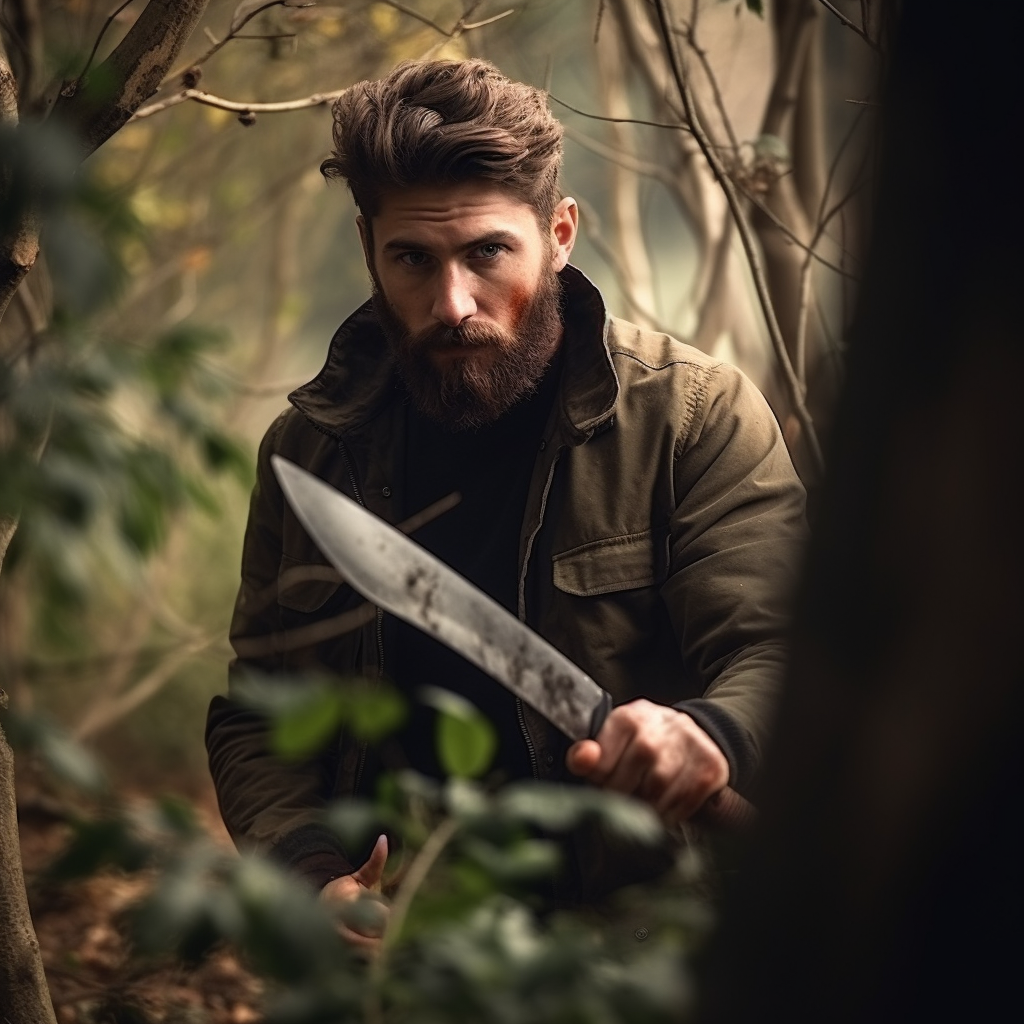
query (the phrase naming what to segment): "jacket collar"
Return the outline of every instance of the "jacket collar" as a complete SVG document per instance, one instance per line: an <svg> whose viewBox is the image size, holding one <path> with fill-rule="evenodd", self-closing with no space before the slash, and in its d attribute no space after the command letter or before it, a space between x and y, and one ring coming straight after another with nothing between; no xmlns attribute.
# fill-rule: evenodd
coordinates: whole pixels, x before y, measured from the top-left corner
<svg viewBox="0 0 1024 1024"><path fill-rule="evenodd" d="M325 365L313 380L290 393L288 401L318 429L339 437L366 425L398 395L387 344L368 300L345 320L332 339ZM564 364L561 400L562 423L570 444L579 444L612 419L619 388L608 346L610 320L599 291L580 270L569 265L559 273L564 297Z"/></svg>

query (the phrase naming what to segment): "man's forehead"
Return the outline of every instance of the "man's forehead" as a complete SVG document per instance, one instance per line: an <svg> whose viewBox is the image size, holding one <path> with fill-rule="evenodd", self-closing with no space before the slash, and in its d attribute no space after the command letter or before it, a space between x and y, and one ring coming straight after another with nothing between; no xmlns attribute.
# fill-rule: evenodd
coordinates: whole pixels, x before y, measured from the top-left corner
<svg viewBox="0 0 1024 1024"><path fill-rule="evenodd" d="M391 189L382 195L373 223L374 232L380 244L386 243L391 235L418 233L425 237L456 241L460 239L474 239L487 230L502 231L517 234L538 230L534 208L500 185L488 182L470 181L448 185L425 185Z"/></svg>

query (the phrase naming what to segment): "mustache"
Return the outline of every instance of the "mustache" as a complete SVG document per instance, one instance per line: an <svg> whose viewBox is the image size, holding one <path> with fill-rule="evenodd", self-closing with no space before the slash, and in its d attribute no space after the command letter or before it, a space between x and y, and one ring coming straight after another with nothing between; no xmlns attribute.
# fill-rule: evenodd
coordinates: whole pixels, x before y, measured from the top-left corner
<svg viewBox="0 0 1024 1024"><path fill-rule="evenodd" d="M471 321L456 327L450 327L443 324L438 324L410 336L406 339L404 347L413 350L426 350L457 347L470 349L498 345L508 345L512 340L502 330L475 324Z"/></svg>

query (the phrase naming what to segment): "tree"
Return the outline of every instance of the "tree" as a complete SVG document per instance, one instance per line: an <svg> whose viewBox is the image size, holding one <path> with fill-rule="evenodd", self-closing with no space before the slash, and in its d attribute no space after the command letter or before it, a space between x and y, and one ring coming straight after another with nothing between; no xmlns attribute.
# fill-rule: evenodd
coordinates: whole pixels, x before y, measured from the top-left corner
<svg viewBox="0 0 1024 1024"><path fill-rule="evenodd" d="M1016 637L1023 612L1019 580L1023 556L1016 499L1022 437L1018 392L1024 362L1019 323L1021 214L1014 167L998 162L984 169L984 187L963 187L978 180L977 154L968 140L984 138L994 153L1009 145L1017 102L1009 76L1021 24L1016 10L992 37L984 20L937 18L934 5L909 0L902 5L885 99L879 185L861 301L850 337L848 374L830 453L830 469L797 613L794 659L765 788L765 823L727 917L706 1008L705 1020L883 1021L988 1019L1019 1003L1021 802L1023 683ZM727 974L744 978L742 986L714 985ZM940 155L924 176L921 160ZM954 76L945 58L960 54Z"/></svg>

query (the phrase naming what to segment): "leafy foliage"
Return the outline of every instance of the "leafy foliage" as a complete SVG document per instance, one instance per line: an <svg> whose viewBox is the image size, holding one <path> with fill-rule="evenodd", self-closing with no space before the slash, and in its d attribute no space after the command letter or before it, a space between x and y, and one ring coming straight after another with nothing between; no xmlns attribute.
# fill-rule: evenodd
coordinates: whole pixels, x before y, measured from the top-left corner
<svg viewBox="0 0 1024 1024"><path fill-rule="evenodd" d="M5 220L32 194L40 216L55 303L50 328L0 358L0 412L4 428L0 456L0 517L20 520L8 558L8 569L28 562L41 589L36 598L60 633L67 631L66 607L83 602L97 573L97 554L114 566L150 555L164 540L170 516L189 502L211 510L217 506L205 481L210 471L230 473L247 483L251 477L251 458L241 445L217 426L210 414L209 398L223 397L227 388L207 360L224 342L224 333L184 323L146 337L122 338L94 326L95 313L116 296L124 279L123 251L144 233L125 198L85 173L77 173L73 143L56 127L29 124L4 133L0 176L9 183Z"/></svg>
<svg viewBox="0 0 1024 1024"><path fill-rule="evenodd" d="M70 844L49 871L50 885L112 867L126 872L155 871L155 885L131 915L138 953L200 961L227 942L271 985L266 1020L291 1024L376 1020L382 1024L490 1019L507 1024L605 1024L680 1021L693 998L686 960L710 925L708 906L697 890L703 868L692 854L680 854L674 872L656 885L633 887L598 911L556 910L539 894L560 865L560 837L585 821L598 822L615 835L640 845L662 843L666 834L652 810L630 799L582 787L523 782L492 793L479 783L456 775L443 783L408 772L389 777L374 801L347 801L327 809L323 820L345 844L358 845L383 824L398 845L389 896L394 908L380 959L368 964L339 937L338 924L383 920L380 896L337 907L325 904L302 881L255 854L237 857L209 841L180 801L129 807L105 796L98 812L75 820ZM351 726L357 719L394 722L395 695L375 688L351 688L360 697L346 702L346 688L316 682L275 688L265 680L251 683L248 699L276 722L273 727L294 756L308 755L323 739L309 724L314 708L325 708ZM477 709L454 704L442 690L430 698L465 723ZM23 743L39 733L24 724L13 732ZM465 755L461 737L447 756L456 762ZM69 741L52 731L50 746ZM439 729L438 743L449 741L451 734Z"/></svg>

